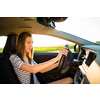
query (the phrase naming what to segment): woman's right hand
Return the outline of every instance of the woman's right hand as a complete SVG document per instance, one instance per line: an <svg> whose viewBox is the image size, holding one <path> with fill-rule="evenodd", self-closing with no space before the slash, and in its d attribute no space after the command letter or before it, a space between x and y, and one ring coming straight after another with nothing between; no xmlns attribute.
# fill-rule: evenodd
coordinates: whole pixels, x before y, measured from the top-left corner
<svg viewBox="0 0 100 100"><path fill-rule="evenodd" d="M63 54L64 55L67 57L69 51L67 50L68 48L67 47L63 47L59 52L58 57L57 55L58 60L60 60Z"/></svg>

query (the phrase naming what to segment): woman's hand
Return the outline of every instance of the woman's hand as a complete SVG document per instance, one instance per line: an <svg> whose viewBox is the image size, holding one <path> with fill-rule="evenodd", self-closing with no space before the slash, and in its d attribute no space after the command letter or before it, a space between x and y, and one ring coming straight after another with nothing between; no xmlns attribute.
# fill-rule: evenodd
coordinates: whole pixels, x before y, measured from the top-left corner
<svg viewBox="0 0 100 100"><path fill-rule="evenodd" d="M67 57L69 51L67 50L68 48L67 47L63 47L59 52L58 57L57 55L58 60L60 60L63 54L64 55Z"/></svg>

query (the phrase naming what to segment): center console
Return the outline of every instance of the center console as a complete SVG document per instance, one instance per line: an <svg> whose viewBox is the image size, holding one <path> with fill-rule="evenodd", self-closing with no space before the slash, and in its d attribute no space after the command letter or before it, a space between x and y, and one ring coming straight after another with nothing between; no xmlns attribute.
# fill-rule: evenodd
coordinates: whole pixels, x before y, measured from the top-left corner
<svg viewBox="0 0 100 100"><path fill-rule="evenodd" d="M95 51L87 49L85 49L85 54L83 58L84 60L81 66L80 64L78 67L78 71L77 69L75 76L74 77L74 84L81 84L84 80L84 78L91 64L96 57L97 55Z"/></svg>
<svg viewBox="0 0 100 100"><path fill-rule="evenodd" d="M79 66L78 70L77 70L75 75L74 78L74 84L78 84L82 83L82 82L84 79L84 77L87 71L88 71L88 67L87 67L82 64L82 65Z"/></svg>

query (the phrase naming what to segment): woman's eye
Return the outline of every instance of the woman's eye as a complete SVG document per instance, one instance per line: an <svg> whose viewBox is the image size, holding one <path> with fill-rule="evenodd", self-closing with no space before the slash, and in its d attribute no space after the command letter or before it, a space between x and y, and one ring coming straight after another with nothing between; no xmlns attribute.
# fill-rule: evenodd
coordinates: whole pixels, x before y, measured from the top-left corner
<svg viewBox="0 0 100 100"><path fill-rule="evenodd" d="M28 44L32 43L33 45L33 42L28 42Z"/></svg>

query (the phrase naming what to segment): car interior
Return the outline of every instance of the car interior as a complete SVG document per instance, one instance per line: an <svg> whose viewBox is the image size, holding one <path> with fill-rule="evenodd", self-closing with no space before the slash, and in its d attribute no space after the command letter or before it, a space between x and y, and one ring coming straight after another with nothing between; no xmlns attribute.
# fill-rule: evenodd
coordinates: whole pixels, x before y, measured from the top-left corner
<svg viewBox="0 0 100 100"><path fill-rule="evenodd" d="M45 34L56 37L64 39L75 43L76 44L74 47L74 52L72 52L69 48L68 50L69 52L67 57L66 57L63 55L61 59L58 67L52 70L45 73L36 73L36 75L41 84L45 84L51 82L67 77L72 77L74 80L73 84L99 84L100 82L100 60L99 62L100 56L100 45L98 45L94 43L78 37L72 35L68 33L64 34L66 33L59 31L55 30L55 22L62 22L66 20L67 20L68 17L1 17L0 20L0 36L7 36L7 40L5 46L3 50L3 53L0 53L0 84L20 84L20 81L19 81L9 60L10 55L16 53L16 44L18 36L21 32L27 31L33 34ZM59 54L56 52L50 52L46 53L34 53L34 59L38 64L49 60L57 56ZM78 45L78 53L76 50L76 45ZM67 43L66 42L65 47L68 47Z"/></svg>

